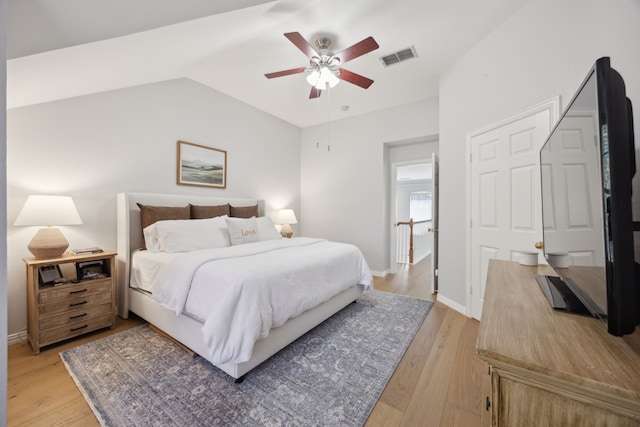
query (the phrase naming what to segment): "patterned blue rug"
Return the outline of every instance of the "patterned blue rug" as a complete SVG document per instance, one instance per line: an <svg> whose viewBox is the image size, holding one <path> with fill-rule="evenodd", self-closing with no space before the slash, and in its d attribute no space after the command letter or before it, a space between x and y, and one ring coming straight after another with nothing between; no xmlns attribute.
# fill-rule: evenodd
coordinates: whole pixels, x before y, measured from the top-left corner
<svg viewBox="0 0 640 427"><path fill-rule="evenodd" d="M365 422L432 305L430 301L375 291L371 291L311 331L247 374L243 382L237 385L233 379L200 357L193 358L176 345L154 333L146 324L59 353L62 360L101 424L107 426L362 426Z"/></svg>

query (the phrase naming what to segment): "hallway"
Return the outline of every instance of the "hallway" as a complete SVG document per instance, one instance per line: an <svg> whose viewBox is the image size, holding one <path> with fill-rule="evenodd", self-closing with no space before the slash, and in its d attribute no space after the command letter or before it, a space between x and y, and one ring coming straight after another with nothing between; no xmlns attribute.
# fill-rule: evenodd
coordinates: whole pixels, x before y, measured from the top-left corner
<svg viewBox="0 0 640 427"><path fill-rule="evenodd" d="M413 264L397 263L397 273L388 275L385 277L374 277L374 287L379 290L402 294L429 300L435 300L436 295L432 295L430 291L431 281L430 273L431 263L431 255L429 255L417 263Z"/></svg>

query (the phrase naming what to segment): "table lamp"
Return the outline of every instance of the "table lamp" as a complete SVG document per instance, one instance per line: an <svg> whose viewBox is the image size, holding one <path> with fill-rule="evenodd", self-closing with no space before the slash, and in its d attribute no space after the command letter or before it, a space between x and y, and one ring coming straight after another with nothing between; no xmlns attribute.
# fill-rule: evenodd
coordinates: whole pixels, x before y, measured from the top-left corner
<svg viewBox="0 0 640 427"><path fill-rule="evenodd" d="M18 226L37 225L46 227L39 230L28 245L29 251L38 259L56 258L62 256L70 244L59 229L51 226L83 224L71 196L41 195L30 195L16 219L14 225Z"/></svg>
<svg viewBox="0 0 640 427"><path fill-rule="evenodd" d="M293 234L293 231L289 224L297 224L297 220L293 209L283 209L278 212L276 222L282 225L281 231L287 238L291 238Z"/></svg>

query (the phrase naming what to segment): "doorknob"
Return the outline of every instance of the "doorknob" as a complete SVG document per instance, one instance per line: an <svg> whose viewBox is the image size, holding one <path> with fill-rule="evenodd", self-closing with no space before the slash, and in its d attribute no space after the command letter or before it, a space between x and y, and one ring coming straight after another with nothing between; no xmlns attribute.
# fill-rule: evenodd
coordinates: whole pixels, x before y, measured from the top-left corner
<svg viewBox="0 0 640 427"><path fill-rule="evenodd" d="M439 229L437 228L428 228L428 232L439 232Z"/></svg>
<svg viewBox="0 0 640 427"><path fill-rule="evenodd" d="M534 246L535 246L535 248L539 249L543 249L544 247L544 245L542 241L538 241L540 242L536 242Z"/></svg>

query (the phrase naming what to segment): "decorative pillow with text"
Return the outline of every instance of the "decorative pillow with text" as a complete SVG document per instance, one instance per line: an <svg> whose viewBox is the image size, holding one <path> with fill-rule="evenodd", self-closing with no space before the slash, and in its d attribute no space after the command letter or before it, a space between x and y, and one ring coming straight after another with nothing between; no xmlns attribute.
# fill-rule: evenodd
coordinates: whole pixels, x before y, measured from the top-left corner
<svg viewBox="0 0 640 427"><path fill-rule="evenodd" d="M241 218L235 218L227 217L226 222L230 239L232 245L237 245L256 242L260 241L260 237L258 229L258 224L255 217L245 219Z"/></svg>

